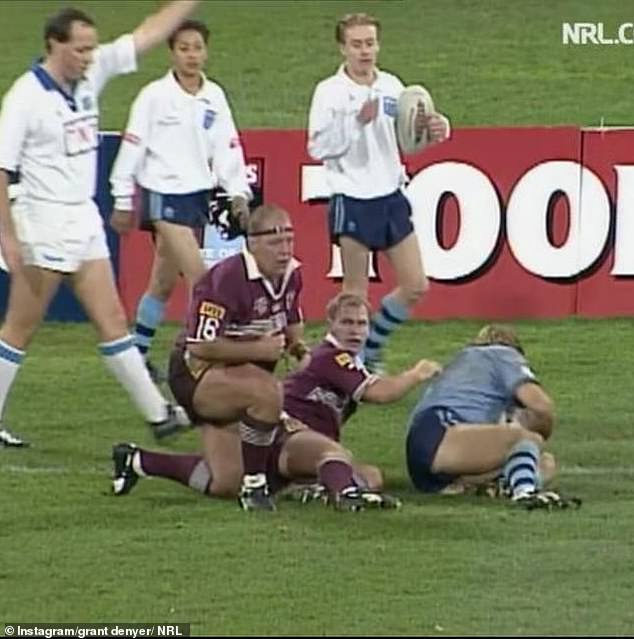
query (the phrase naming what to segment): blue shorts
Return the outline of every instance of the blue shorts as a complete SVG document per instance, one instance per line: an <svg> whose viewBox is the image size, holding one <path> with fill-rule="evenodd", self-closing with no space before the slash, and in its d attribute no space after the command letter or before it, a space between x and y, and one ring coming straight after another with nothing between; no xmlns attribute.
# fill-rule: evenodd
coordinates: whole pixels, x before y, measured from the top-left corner
<svg viewBox="0 0 634 639"><path fill-rule="evenodd" d="M141 214L140 227L145 230L153 230L153 222L163 221L196 229L202 228L209 223L209 213L210 191L201 191L184 194L164 194L141 188Z"/></svg>
<svg viewBox="0 0 634 639"><path fill-rule="evenodd" d="M395 246L414 231L411 219L412 210L409 201L401 191L396 191L391 194L377 198L367 199L359 199L340 194L333 195L330 201L329 212L329 228L331 240L337 244L340 236L352 237L370 250L384 250Z"/></svg>
<svg viewBox="0 0 634 639"><path fill-rule="evenodd" d="M415 414L409 428L406 443L406 456L409 475L415 487L424 492L438 492L456 480L459 476L441 473L432 473L431 468L438 449L444 437L447 428L462 421L455 412L450 409L441 407L431 407L419 413Z"/></svg>

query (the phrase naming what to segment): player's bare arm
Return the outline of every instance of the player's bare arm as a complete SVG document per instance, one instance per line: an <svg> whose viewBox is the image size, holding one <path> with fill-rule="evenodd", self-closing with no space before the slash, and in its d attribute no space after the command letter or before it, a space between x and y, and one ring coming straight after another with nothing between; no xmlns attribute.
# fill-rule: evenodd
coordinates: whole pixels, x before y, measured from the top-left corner
<svg viewBox="0 0 634 639"><path fill-rule="evenodd" d="M137 55L142 55L167 39L174 29L193 12L200 3L200 0L176 0L164 6L156 13L149 16L134 30L133 35L135 47Z"/></svg>
<svg viewBox="0 0 634 639"><path fill-rule="evenodd" d="M426 381L441 370L441 366L436 362L429 360L420 360L415 366L395 376L390 376L380 377L373 383L368 386L363 396L363 401L373 403L386 403L398 401L403 397L411 390L420 384Z"/></svg>
<svg viewBox="0 0 634 639"><path fill-rule="evenodd" d="M545 392L540 385L528 381L517 388L516 397L523 407L513 416L525 429L541 434L546 440L551 436L554 423L554 404L552 400Z"/></svg>
<svg viewBox="0 0 634 639"><path fill-rule="evenodd" d="M0 244L4 258L10 271L15 272L21 268L23 264L20 245L16 235L14 226L10 211L9 192L9 178L8 173L4 170L0 168Z"/></svg>

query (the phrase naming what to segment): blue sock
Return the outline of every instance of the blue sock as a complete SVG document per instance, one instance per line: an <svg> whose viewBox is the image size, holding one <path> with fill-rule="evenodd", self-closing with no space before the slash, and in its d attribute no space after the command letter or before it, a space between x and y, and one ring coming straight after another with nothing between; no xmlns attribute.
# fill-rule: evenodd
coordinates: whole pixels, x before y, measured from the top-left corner
<svg viewBox="0 0 634 639"><path fill-rule="evenodd" d="M134 338L135 345L144 356L149 349L157 328L162 321L164 314L165 306L164 302L146 293L140 300L137 310Z"/></svg>
<svg viewBox="0 0 634 639"><path fill-rule="evenodd" d="M370 330L364 349L364 361L375 361L379 359L381 350L394 330L408 318L409 314L409 309L392 296L387 296L382 299L380 310L376 313L372 319Z"/></svg>
<svg viewBox="0 0 634 639"><path fill-rule="evenodd" d="M521 440L512 448L504 466L503 471L504 477L514 497L526 492L531 492L536 490L539 482L539 463L540 453L539 446L535 443L529 440Z"/></svg>

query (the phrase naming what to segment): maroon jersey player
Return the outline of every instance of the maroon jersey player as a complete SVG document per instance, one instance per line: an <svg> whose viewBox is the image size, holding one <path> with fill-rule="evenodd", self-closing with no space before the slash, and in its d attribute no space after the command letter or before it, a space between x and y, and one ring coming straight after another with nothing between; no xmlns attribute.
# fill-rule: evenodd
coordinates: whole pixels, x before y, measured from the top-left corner
<svg viewBox="0 0 634 639"><path fill-rule="evenodd" d="M249 219L247 244L248 250L211 268L195 286L183 333L179 338L170 359L169 382L174 396L180 398L194 423L215 427L238 422L243 466L240 503L244 509L273 509L266 479L268 459L282 411L282 388L271 372L285 351L301 352L302 322L298 299L301 287L298 264L293 257L293 229L288 213L278 207L266 205L255 210Z"/></svg>
<svg viewBox="0 0 634 639"><path fill-rule="evenodd" d="M382 487L381 473L377 468L354 463L350 453L338 442L341 426L358 401L383 402L395 401L416 385L433 375L440 367L433 362L422 360L414 367L396 376L380 377L369 374L357 358L367 336L369 320L367 302L356 295L341 294L328 305L329 333L323 343L313 350L309 363L286 379L284 409L289 414L275 439L272 456L267 471L270 482L277 488L295 478L314 478L323 484L336 506L353 510L369 506L390 507L399 502L378 492ZM232 429L203 429L204 456L165 454L140 449L129 444L120 444L114 448L115 473L113 486L115 494L127 494L142 475L160 476L178 481L213 496L234 496L240 488L241 467L238 434Z"/></svg>
<svg viewBox="0 0 634 639"><path fill-rule="evenodd" d="M286 378L284 385L284 410L292 417L335 441L340 441L343 424L355 412L359 402L376 403L387 403L397 401L413 388L435 374L440 368L436 363L425 360L419 361L414 367L394 376L380 376L370 373L365 367L360 357L369 329L369 308L364 299L354 294L343 293L332 299L327 308L329 331L324 340L312 350L309 364ZM382 475L378 467L362 464L354 464L357 475L372 489L382 488Z"/></svg>

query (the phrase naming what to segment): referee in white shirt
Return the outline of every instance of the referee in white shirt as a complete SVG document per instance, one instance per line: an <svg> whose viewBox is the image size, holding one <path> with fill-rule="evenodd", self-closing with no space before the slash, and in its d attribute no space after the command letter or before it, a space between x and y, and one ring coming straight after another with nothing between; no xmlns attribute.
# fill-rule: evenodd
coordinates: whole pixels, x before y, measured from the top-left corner
<svg viewBox="0 0 634 639"><path fill-rule="evenodd" d="M166 303L182 272L191 289L206 270L200 251L200 234L209 220L209 192L216 180L231 198L232 215L238 219L248 213L248 201L252 198L243 153L230 108L223 89L216 83L206 78L203 71L208 56L207 45L210 30L201 21L187 20L168 38L172 67L165 76L144 87L134 101L122 143L111 175L112 193L116 203L111 223L117 232L125 233L133 227L132 207L136 183L140 188L141 227L155 232L156 245L150 282L136 309L135 344L146 357L156 331L162 320ZM148 367L156 379L161 379L161 373L148 360Z"/></svg>
<svg viewBox="0 0 634 639"><path fill-rule="evenodd" d="M0 417L28 345L62 280L66 277L96 329L100 339L99 349L107 366L127 391L158 437L170 433L186 423L184 410L170 406L154 385L128 331L125 314L117 292L102 221L93 199L95 186L99 123L98 96L113 76L136 71L137 57L162 42L195 9L198 0L177 0L145 19L133 32L98 47L97 28L90 17L77 9L64 9L47 20L44 31L46 57L17 79L4 97L0 119L0 248L11 275L8 309L0 334ZM8 193L9 174L18 169L21 175L22 190L11 210ZM10 437L0 424L0 444L16 446L26 443L18 437Z"/></svg>
<svg viewBox="0 0 634 639"><path fill-rule="evenodd" d="M396 138L395 123L398 99L404 87L400 79L377 68L380 28L378 20L366 14L351 14L338 21L335 34L344 62L336 74L320 82L315 89L310 110L308 152L312 158L323 162L331 195L329 222L331 239L339 244L342 258L344 291L367 297L369 250L384 251L395 272L398 287L382 300L381 309L374 317L364 353L366 366L373 371L381 371L381 349L394 329L408 318L410 309L429 288L411 218L411 207L401 189L405 179ZM420 111L416 124L420 134L427 127L432 142L442 141L449 136L448 120L439 114L427 115Z"/></svg>

